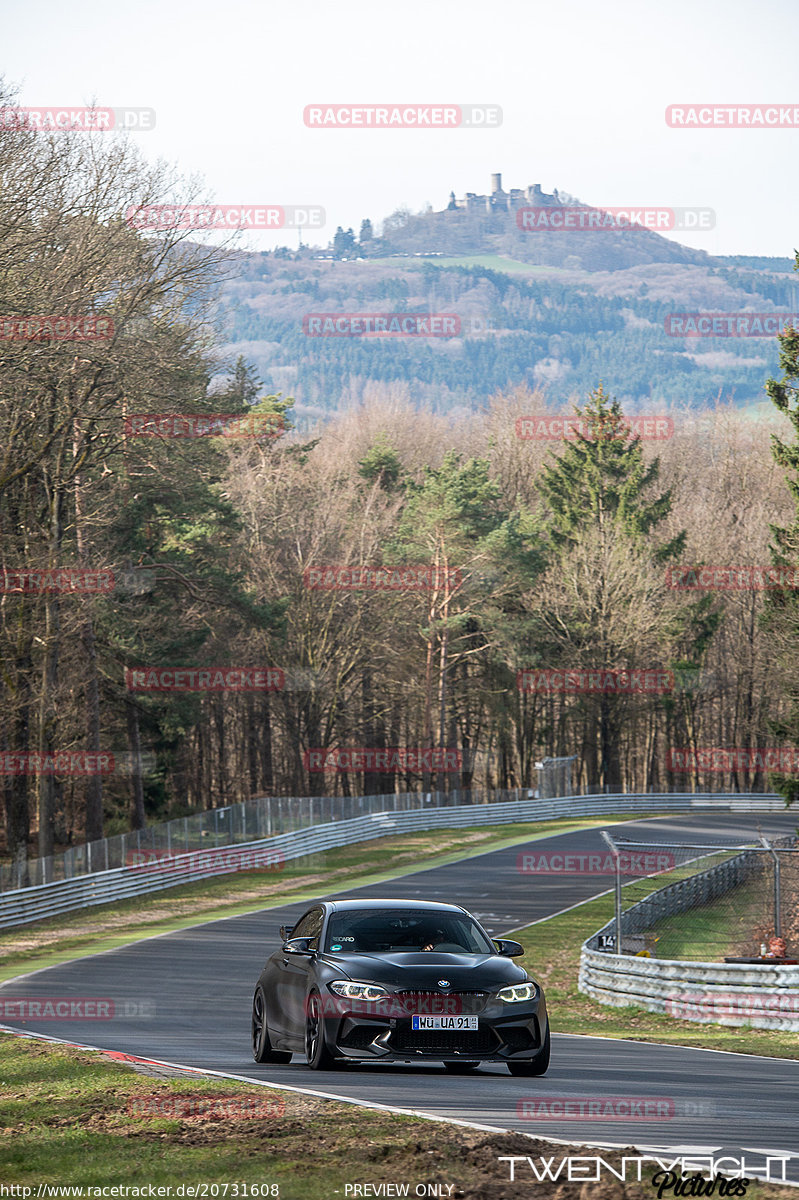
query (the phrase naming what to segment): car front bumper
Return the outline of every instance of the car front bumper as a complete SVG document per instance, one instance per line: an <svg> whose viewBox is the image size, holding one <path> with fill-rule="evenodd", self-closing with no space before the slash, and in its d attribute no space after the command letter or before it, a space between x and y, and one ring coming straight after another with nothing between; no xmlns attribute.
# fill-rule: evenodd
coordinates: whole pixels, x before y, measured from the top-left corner
<svg viewBox="0 0 799 1200"><path fill-rule="evenodd" d="M477 1030L413 1030L411 1014L384 1015L349 1010L323 1019L324 1037L330 1053L337 1057L356 1060L409 1061L520 1061L532 1058L542 1049L547 1030L547 1014L543 996L533 1001L515 1004L492 1001L477 1016Z"/></svg>

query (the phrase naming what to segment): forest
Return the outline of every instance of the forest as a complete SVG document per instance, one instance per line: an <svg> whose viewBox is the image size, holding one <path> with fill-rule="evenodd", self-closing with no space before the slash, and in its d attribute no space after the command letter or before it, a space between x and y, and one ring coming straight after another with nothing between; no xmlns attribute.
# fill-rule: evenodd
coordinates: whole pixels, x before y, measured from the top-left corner
<svg viewBox="0 0 799 1200"><path fill-rule="evenodd" d="M606 339L595 338L585 384L560 409L576 419L562 439L519 437L520 421L552 413L552 396L538 384L487 382L473 410L431 411L375 374L357 398L311 425L297 422L293 398L265 387L256 366L226 342L232 253L177 231L147 236L121 218L128 205L191 201L163 168L146 167L130 145L98 145L0 132L0 170L9 187L0 215L2 339L0 343L0 755L6 856L12 859L259 795L299 796L529 786L542 756L574 755L577 790L783 789L792 798L794 781L771 771L762 750L796 744L797 597L789 570L797 563L799 333L790 327L773 345L774 376L761 369L759 387L768 398L754 415L726 399L671 408L668 436L637 435L619 399ZM599 327L622 317L611 302L594 310L586 299L585 320ZM542 336L562 337L565 311L546 309ZM712 749L759 751L711 761L701 755ZM519 344L520 360L534 365L545 349Z"/></svg>

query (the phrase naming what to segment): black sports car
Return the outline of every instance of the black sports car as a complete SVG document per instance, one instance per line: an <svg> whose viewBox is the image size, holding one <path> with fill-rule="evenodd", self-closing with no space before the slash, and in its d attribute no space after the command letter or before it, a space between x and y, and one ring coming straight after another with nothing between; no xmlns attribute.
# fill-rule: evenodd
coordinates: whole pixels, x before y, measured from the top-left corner
<svg viewBox="0 0 799 1200"><path fill-rule="evenodd" d="M317 903L293 927L280 929L284 944L265 964L255 989L252 1017L253 1054L256 1062L288 1063L294 1053L304 1053L311 1069L329 1069L341 1061L443 1061L449 1071L471 1070L482 1061L505 1062L513 1075L544 1075L549 1064L550 1037L544 992L513 959L524 952L518 942L492 939L466 910L456 905L392 900L346 900Z"/></svg>

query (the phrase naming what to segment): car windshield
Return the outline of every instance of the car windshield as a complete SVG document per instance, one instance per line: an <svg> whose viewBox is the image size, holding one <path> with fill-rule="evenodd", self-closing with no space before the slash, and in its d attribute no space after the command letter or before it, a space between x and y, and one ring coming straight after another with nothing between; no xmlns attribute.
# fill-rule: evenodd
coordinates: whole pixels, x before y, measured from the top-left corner
<svg viewBox="0 0 799 1200"><path fill-rule="evenodd" d="M366 909L335 911L329 920L325 949L330 952L379 953L433 951L458 953L495 954L497 950L469 915L433 910Z"/></svg>

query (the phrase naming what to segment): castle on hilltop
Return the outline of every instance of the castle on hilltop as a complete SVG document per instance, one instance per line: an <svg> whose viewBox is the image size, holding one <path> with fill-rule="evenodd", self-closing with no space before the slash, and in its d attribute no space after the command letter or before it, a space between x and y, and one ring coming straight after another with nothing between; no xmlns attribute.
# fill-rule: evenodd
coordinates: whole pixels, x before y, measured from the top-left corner
<svg viewBox="0 0 799 1200"><path fill-rule="evenodd" d="M491 191L487 196L467 192L461 201L456 199L454 191L450 193L450 201L445 211L487 212L506 211L523 206L551 206L563 203L559 198L557 187L552 194L543 193L539 184L530 185L525 189L514 188L507 192L503 190L501 173L492 173L491 178Z"/></svg>

